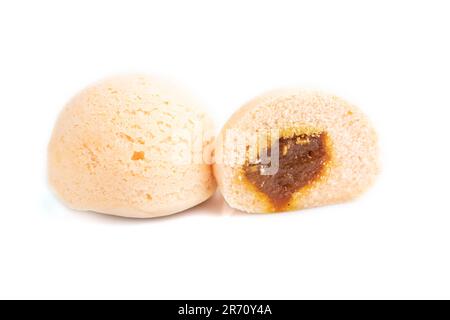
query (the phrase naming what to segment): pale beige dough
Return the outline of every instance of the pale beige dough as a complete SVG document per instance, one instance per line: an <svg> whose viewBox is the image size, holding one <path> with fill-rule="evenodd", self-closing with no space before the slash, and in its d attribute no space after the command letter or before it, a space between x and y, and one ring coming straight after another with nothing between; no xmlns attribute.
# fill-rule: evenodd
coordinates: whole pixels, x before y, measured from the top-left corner
<svg viewBox="0 0 450 320"><path fill-rule="evenodd" d="M364 114L356 107L336 96L317 92L298 89L282 89L267 93L249 102L236 112L226 124L218 137L216 147L216 162L214 170L219 187L227 203L233 208L253 213L274 211L263 196L242 182L242 167L240 163L233 164L226 160L233 151L224 141L227 133L230 129L236 132L241 136L258 131L268 131L272 129L282 129L299 127L324 130L328 136L330 143L330 159L327 167L322 176L306 188L294 194L287 210L293 210L326 205L347 201L356 197L365 191L373 182L379 171L378 150L377 136L373 127ZM244 148L249 147L242 142ZM232 148L237 147L235 142Z"/></svg>
<svg viewBox="0 0 450 320"><path fill-rule="evenodd" d="M216 187L212 172L211 155L213 140L212 122L196 100L168 81L143 75L124 75L110 78L99 82L85 89L68 103L57 120L48 149L48 172L49 182L56 193L69 207L80 210L87 210L120 216L144 218L168 215L188 209L208 199L213 193Z"/></svg>

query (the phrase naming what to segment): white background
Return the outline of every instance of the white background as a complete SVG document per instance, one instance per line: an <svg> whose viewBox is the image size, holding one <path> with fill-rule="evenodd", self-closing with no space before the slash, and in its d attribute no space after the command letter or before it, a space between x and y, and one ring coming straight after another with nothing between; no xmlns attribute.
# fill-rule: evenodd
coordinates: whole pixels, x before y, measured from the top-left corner
<svg viewBox="0 0 450 320"><path fill-rule="evenodd" d="M2 1L0 5L0 171L0 298L252 298L450 298L449 134L450 82L450 8L447 1L83 1L42 1ZM219 195L201 206L171 217L151 220L130 220L68 210L57 201L46 185L46 147L56 117L68 99L85 86L106 76L125 72L144 72L172 77L196 94L210 109L218 130L232 113L245 102L268 89L288 85L320 89L339 95L362 108L373 121L379 133L383 171L375 186L361 198L351 203L277 215L247 215L230 211Z"/></svg>

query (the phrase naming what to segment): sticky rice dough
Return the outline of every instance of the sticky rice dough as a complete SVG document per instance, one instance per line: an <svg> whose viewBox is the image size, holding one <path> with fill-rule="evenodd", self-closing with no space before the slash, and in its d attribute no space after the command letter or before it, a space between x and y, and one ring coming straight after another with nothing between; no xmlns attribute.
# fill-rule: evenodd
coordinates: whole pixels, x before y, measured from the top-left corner
<svg viewBox="0 0 450 320"><path fill-rule="evenodd" d="M87 210L120 216L144 218L162 216L179 212L192 207L208 199L215 190L215 183L212 172L211 159L213 136L211 120L199 106L198 102L180 89L165 80L139 75L128 75L110 78L95 84L82 91L67 104L56 123L48 149L48 170L49 182L58 196L70 207L79 210Z"/></svg>
<svg viewBox="0 0 450 320"><path fill-rule="evenodd" d="M216 148L216 160L214 171L219 187L227 202L233 208L254 213L286 211L326 205L350 200L361 194L371 185L379 170L376 133L368 120L359 109L336 96L297 89L286 89L271 92L252 100L236 112L226 124L218 137Z"/></svg>

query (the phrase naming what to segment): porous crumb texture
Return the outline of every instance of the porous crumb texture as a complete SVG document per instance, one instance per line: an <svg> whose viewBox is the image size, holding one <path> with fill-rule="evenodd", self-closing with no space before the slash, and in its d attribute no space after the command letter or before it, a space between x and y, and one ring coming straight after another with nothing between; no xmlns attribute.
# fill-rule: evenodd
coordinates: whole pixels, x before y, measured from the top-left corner
<svg viewBox="0 0 450 320"><path fill-rule="evenodd" d="M322 93L297 89L285 89L270 92L249 102L234 114L224 127L217 140L216 149L216 156L217 162L214 167L215 174L219 187L227 202L231 207L248 212L270 212L274 211L248 183L242 183L241 166L222 163L230 151L224 143L225 134L228 129L238 130L244 135L258 131L268 131L275 128L283 130L293 128L311 128L326 132L330 151L329 155L330 159L321 177L306 188L295 193L289 205L289 210L301 209L348 201L363 193L373 182L379 170L377 139L375 131L366 117L358 108L335 96Z"/></svg>
<svg viewBox="0 0 450 320"><path fill-rule="evenodd" d="M141 75L132 75L109 78L87 88L70 101L61 114L55 126L48 149L48 168L49 182L61 199L74 209L95 211L109 214L141 218L167 215L187 209L204 201L212 195L215 189L215 183L211 167L208 163L213 141L212 122L200 107L198 102L172 84L163 80ZM186 152L190 153L191 163L180 161L181 157L186 157ZM201 148L192 148L193 144ZM206 162L199 161L203 157Z"/></svg>

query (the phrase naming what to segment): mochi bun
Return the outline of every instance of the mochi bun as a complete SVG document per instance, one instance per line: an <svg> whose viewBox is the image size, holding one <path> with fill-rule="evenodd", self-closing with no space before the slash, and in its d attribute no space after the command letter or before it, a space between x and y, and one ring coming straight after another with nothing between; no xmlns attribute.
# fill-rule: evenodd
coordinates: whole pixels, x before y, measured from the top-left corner
<svg viewBox="0 0 450 320"><path fill-rule="evenodd" d="M375 131L364 114L359 109L338 97L323 93L298 89L284 89L270 92L251 101L238 110L225 125L217 139L214 170L219 187L227 203L233 208L248 212L257 213L287 211L332 204L351 200L364 192L373 182L379 170L377 139Z"/></svg>
<svg viewBox="0 0 450 320"><path fill-rule="evenodd" d="M109 78L99 82L83 90L68 103L57 120L48 148L48 180L55 192L69 207L79 210L86 210L127 217L146 218L168 215L188 209L208 199L215 191L215 183L212 172L211 159L213 137L211 120L200 107L198 102L179 88L166 80L142 75L126 75Z"/></svg>

